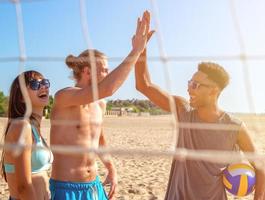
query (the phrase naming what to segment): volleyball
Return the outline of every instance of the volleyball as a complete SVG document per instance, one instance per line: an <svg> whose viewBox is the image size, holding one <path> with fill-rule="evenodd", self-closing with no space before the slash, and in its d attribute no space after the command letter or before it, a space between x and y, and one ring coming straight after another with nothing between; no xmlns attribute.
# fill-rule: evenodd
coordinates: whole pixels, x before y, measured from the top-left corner
<svg viewBox="0 0 265 200"><path fill-rule="evenodd" d="M239 197L245 196L249 194L254 190L255 182L256 182L255 171L253 167L251 165L243 163L238 163L240 164L232 164L228 166L227 166L223 172L223 183L227 191L236 196L241 196Z"/></svg>

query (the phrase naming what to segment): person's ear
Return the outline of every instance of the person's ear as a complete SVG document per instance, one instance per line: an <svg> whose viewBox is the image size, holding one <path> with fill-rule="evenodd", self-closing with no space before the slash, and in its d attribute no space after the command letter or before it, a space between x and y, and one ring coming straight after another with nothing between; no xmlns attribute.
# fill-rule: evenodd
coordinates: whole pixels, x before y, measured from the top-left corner
<svg viewBox="0 0 265 200"><path fill-rule="evenodd" d="M84 67L83 70L84 74L89 75L90 77L91 72L89 67Z"/></svg>
<svg viewBox="0 0 265 200"><path fill-rule="evenodd" d="M210 95L219 96L220 90L218 87L213 87L211 90Z"/></svg>

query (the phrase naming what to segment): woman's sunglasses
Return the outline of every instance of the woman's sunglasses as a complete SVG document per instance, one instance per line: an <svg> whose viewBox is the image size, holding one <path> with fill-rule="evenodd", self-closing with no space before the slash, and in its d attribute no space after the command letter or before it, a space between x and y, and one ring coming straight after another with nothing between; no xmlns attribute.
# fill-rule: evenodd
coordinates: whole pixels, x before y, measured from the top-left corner
<svg viewBox="0 0 265 200"><path fill-rule="evenodd" d="M50 87L50 83L48 79L44 79L40 80L33 79L29 81L29 87L33 90L38 90L42 87L40 86L46 86L44 87L48 88Z"/></svg>

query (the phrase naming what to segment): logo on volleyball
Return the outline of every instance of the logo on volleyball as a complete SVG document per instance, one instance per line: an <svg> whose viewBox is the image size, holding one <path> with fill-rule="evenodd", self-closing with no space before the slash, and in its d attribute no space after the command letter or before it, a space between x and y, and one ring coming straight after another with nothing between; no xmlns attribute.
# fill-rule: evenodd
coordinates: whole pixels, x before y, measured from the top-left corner
<svg viewBox="0 0 265 200"><path fill-rule="evenodd" d="M223 183L227 191L236 196L245 196L249 194L254 190L256 179L255 175L255 171L253 167L251 165L243 163L238 163L240 164L232 164L225 168L223 172Z"/></svg>

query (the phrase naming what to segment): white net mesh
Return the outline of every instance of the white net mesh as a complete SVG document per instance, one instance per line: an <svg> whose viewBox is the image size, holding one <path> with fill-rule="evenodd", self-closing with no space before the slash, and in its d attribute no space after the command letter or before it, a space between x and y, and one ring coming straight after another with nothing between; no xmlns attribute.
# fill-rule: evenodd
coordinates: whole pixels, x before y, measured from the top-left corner
<svg viewBox="0 0 265 200"><path fill-rule="evenodd" d="M264 153L247 153L243 154L232 152L227 152L199 150L196 151L192 150L176 148L175 144L178 139L178 129L183 128L219 130L232 130L237 127L222 125L202 123L178 123L176 111L176 106L171 98L170 105L172 117L163 117L158 119L157 117L145 119L146 125L142 124L141 120L133 118L115 119L106 119L105 129L115 135L110 140L111 144L115 139L124 141L126 143L104 149L99 148L84 148L77 146L64 146L54 145L50 146L53 152L59 152L65 154L78 154L83 153L110 154L115 157L115 161L119 166L129 165L128 169L130 170L130 166L133 167L129 161L121 159L120 156L128 157L139 156L139 162L148 162L141 159L144 157L155 159L160 158L160 165L166 175L169 171L170 158L174 156L183 159L203 160L218 163L228 163L242 160L247 158L250 161L265 161ZM152 19L154 21L159 51L159 57L148 57L148 61L161 62L163 66L167 91L172 92L168 62L181 62L186 61L191 62L200 60L231 61L239 61L242 63L245 88L247 92L247 100L249 109L253 116L252 120L248 120L248 125L251 131L256 137L260 136L263 129L262 119L255 115L256 110L250 77L248 60L265 60L265 55L248 55L246 49L240 26L240 22L237 16L235 2L230 0L231 16L240 49L240 55L202 56L168 56L165 49L163 38L163 32L160 25L158 12L159 8L155 0L150 0L152 11ZM60 62L64 61L64 57L55 57L51 56L47 57L27 57L25 45L25 38L23 30L23 19L21 5L21 0L13 1L0 1L3 3L14 3L16 10L16 17L18 33L19 49L19 57L0 57L0 63L11 62L19 62L19 73L25 71L24 67L26 61L43 62ZM80 15L82 31L86 48L93 49L87 18L86 4L86 0L80 0L79 4L80 8ZM154 144L149 144L139 142L136 138L143 136L143 131L149 126L153 127L149 131L150 134L155 133L154 137L162 137L161 149L153 146ZM92 62L92 87L94 101L98 99L98 92L96 74L95 56L91 52L89 58ZM25 81L21 75L20 80L21 87L26 103L27 110L25 116L26 120L31 114L32 110L25 84ZM143 196L144 192L132 187L127 193L121 189L118 195L118 199L128 199L122 197L126 196L130 199L134 199L129 195L139 196ZM117 138L115 134L120 134L124 131L128 131L133 132L131 140L137 141L133 148L126 148L128 142L126 138ZM18 155L21 147L25 145L23 139L23 133L17 144L7 144L1 143L1 148L14 149ZM71 126L80 122L78 121L61 121L57 120L54 123ZM0 198L7 199L6 187L1 182L1 189L3 190L0 194ZM155 194L156 192L149 188L149 195L148 199L156 199ZM41 130L49 130L49 123L45 120ZM125 184L125 180L130 178L120 174L121 183ZM121 60L120 57L112 57L108 59L113 62ZM152 142L152 138L147 135L142 138L146 138ZM158 132L165 132L163 136L157 135ZM156 127L155 124L156 120L160 121ZM168 164L165 167L162 161ZM34 2L24 0L23 2ZM130 125L135 129L130 129ZM138 148L143 146L148 148ZM259 149L264 150L264 146ZM243 115L242 119L246 120ZM165 189L166 184L162 187ZM124 125L119 121L123 121ZM117 127L115 130L115 122Z"/></svg>

